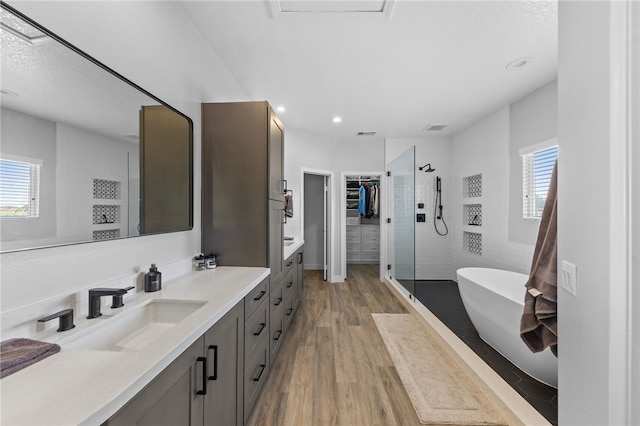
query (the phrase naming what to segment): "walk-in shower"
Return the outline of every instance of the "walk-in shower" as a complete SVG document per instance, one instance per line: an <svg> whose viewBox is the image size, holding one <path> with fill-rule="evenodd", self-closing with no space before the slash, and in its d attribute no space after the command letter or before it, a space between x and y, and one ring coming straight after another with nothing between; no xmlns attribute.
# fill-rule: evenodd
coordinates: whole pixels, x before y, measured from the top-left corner
<svg viewBox="0 0 640 426"><path fill-rule="evenodd" d="M390 276L403 286L411 295L415 295L415 167L415 148L414 146L389 164L390 198L390 204L392 211L389 239Z"/></svg>

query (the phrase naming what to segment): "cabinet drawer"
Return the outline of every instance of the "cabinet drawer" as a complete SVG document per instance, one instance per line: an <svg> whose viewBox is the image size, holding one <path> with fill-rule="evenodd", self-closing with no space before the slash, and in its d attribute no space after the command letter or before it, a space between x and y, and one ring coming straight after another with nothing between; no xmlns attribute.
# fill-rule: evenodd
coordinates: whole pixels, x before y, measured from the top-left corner
<svg viewBox="0 0 640 426"><path fill-rule="evenodd" d="M362 245L362 249L363 253L366 252L378 252L379 250L379 246L378 242L363 242Z"/></svg>
<svg viewBox="0 0 640 426"><path fill-rule="evenodd" d="M347 237L352 236L357 236L361 235L361 227L358 225L350 225L346 227L346 235ZM358 219L359 221L359 217L355 219Z"/></svg>
<svg viewBox="0 0 640 426"><path fill-rule="evenodd" d="M245 321L254 313L262 301L268 299L267 295L269 290L269 283L270 277L267 277L250 292L246 295L244 299L245 307Z"/></svg>
<svg viewBox="0 0 640 426"><path fill-rule="evenodd" d="M270 362L272 365L275 360L276 355L279 349L284 338L284 326L282 309L278 309L278 315L271 317L270 328L269 349L270 347Z"/></svg>
<svg viewBox="0 0 640 426"><path fill-rule="evenodd" d="M284 306L283 307L283 311L284 331L286 332L290 325L295 309L294 300L295 300L293 292L288 292L285 296Z"/></svg>
<svg viewBox="0 0 640 426"><path fill-rule="evenodd" d="M291 255L284 261L283 272L285 274L290 271L292 270L294 262L294 255Z"/></svg>
<svg viewBox="0 0 640 426"><path fill-rule="evenodd" d="M354 225L360 225L360 218L358 217L347 217L346 219L347 231L349 228L349 226Z"/></svg>
<svg viewBox="0 0 640 426"><path fill-rule="evenodd" d="M275 311L280 309L282 305L284 296L283 293L283 284L284 280L282 280L276 285L275 289L271 290L269 298L270 302L270 312L272 315Z"/></svg>
<svg viewBox="0 0 640 426"><path fill-rule="evenodd" d="M372 236L379 236L380 234L379 226L373 225L363 225L361 226L362 230L362 233L363 237Z"/></svg>
<svg viewBox="0 0 640 426"><path fill-rule="evenodd" d="M372 253L367 253L363 252L362 255L361 260L364 261L379 261L379 254L378 252Z"/></svg>
<svg viewBox="0 0 640 426"><path fill-rule="evenodd" d="M283 287L282 288L283 296L285 300L289 297L291 292L295 289L294 288L293 269L287 273L282 283Z"/></svg>
<svg viewBox="0 0 640 426"><path fill-rule="evenodd" d="M347 242L346 249L347 249L347 253L354 252L359 252L361 249L362 245L363 244L359 242L357 243Z"/></svg>
<svg viewBox="0 0 640 426"><path fill-rule="evenodd" d="M245 424L249 417L262 388L268 376L269 370L269 345L267 339L263 339L264 344L261 344L252 355L245 363L244 380L244 412Z"/></svg>
<svg viewBox="0 0 640 426"><path fill-rule="evenodd" d="M245 356L250 357L252 352L263 337L269 334L269 327L268 306L266 302L263 302L245 324L245 335L244 339L245 347Z"/></svg>

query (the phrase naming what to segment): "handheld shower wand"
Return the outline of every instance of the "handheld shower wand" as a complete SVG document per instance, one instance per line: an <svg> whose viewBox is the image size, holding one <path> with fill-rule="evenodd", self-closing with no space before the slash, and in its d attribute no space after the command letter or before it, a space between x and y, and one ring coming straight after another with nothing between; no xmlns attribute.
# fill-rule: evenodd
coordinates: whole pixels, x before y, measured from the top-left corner
<svg viewBox="0 0 640 426"><path fill-rule="evenodd" d="M443 214L443 210L441 190L441 179L438 175L436 178L436 195L434 205L434 227L436 231L439 235L444 236L448 234L448 228L444 219ZM438 220L442 221L445 229L443 233L438 228L437 222Z"/></svg>

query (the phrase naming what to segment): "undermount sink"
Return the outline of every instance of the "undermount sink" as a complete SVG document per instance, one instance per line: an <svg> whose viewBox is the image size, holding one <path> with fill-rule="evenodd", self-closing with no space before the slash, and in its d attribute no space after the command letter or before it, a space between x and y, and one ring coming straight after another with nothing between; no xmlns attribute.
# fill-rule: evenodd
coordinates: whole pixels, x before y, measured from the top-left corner
<svg viewBox="0 0 640 426"><path fill-rule="evenodd" d="M60 342L60 346L65 349L77 349L111 351L136 351L142 349L206 304L206 301L159 299L153 299L128 311L110 317L106 315L96 320L101 322L82 333Z"/></svg>

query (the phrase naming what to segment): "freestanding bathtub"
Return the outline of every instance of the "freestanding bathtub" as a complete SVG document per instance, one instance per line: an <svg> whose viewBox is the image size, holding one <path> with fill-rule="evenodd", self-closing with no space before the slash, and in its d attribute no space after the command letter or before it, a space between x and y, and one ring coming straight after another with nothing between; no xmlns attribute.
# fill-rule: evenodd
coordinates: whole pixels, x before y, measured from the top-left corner
<svg viewBox="0 0 640 426"><path fill-rule="evenodd" d="M557 359L548 348L538 353L533 353L520 338L520 319L523 311L525 291L524 285L528 279L527 275L508 271L485 268L462 268L457 270L458 285L461 297L466 310L472 322L482 339L527 374L541 382L557 388Z"/></svg>

